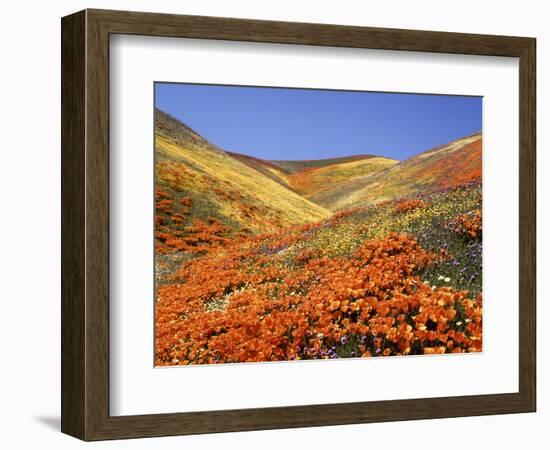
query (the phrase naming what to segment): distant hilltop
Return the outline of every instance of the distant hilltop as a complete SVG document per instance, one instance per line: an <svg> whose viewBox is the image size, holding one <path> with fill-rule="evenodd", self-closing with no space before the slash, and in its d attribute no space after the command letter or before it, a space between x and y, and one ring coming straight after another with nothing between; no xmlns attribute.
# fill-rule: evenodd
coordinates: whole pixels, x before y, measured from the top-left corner
<svg viewBox="0 0 550 450"><path fill-rule="evenodd" d="M378 202L447 188L462 183L480 181L482 171L482 134L476 133L433 148L403 161L370 154L364 154L316 160L266 160L222 149L211 143L184 123L157 109L155 113L157 187L177 197L185 197L202 206L194 211L199 219L206 214L234 227L251 228L253 232L267 232L282 226L305 223L329 217L333 212Z"/></svg>

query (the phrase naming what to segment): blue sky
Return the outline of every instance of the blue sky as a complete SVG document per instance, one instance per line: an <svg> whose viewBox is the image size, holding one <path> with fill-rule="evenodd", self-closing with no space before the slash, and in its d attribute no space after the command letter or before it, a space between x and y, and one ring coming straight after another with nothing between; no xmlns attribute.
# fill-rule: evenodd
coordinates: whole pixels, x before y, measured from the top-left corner
<svg viewBox="0 0 550 450"><path fill-rule="evenodd" d="M402 160L431 148L481 130L482 126L482 97L387 93L207 85L170 83L155 83L155 106L182 121L211 142L224 149L267 159L318 159L360 154L375 154Z"/></svg>

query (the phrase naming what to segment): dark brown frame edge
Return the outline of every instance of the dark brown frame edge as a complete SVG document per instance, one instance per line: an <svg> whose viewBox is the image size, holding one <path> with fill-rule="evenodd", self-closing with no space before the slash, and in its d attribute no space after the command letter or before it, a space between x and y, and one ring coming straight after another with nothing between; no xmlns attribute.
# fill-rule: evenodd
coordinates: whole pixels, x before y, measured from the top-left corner
<svg viewBox="0 0 550 450"><path fill-rule="evenodd" d="M344 26L99 10L86 10L62 18L62 407L61 428L63 432L85 440L129 438L407 420L527 412L536 411L536 313L535 210L536 129L535 106L536 40L532 38ZM520 241L519 330L519 393L268 408L237 410L113 417L109 415L109 176L109 34L124 34L262 42L479 55L520 57L520 170L519 237Z"/></svg>

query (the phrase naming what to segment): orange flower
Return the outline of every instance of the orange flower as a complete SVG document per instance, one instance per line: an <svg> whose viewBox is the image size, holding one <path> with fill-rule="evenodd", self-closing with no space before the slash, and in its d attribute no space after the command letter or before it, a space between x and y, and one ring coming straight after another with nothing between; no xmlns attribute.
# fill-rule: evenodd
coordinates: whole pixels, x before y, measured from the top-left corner
<svg viewBox="0 0 550 450"><path fill-rule="evenodd" d="M155 308L155 361L157 365L213 364L228 362L293 360L347 356L382 356L471 352L480 352L482 347L482 296L472 299L467 292L444 288L433 289L421 281L417 273L437 260L438 256L423 249L413 237L408 235L390 234L384 238L360 241L348 254L327 256L322 250L295 252L309 244L313 232L321 227L345 226L351 212L338 213L322 224L313 224L271 234L240 236L213 217L193 220L179 207L195 207L191 199L156 190L157 216L156 245L163 258L157 258L157 274L162 275L171 263L176 267L157 284ZM244 212L254 213L244 207Z"/></svg>

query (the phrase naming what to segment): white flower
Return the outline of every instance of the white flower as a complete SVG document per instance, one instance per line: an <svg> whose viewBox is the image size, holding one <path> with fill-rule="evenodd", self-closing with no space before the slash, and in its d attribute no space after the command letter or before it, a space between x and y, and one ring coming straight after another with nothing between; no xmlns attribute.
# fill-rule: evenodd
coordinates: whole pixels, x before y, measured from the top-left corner
<svg viewBox="0 0 550 450"><path fill-rule="evenodd" d="M450 282L451 279L448 277L447 277L443 280L447 283Z"/></svg>
<svg viewBox="0 0 550 450"><path fill-rule="evenodd" d="M443 280L444 278L441 274L438 278L439 281Z"/></svg>

